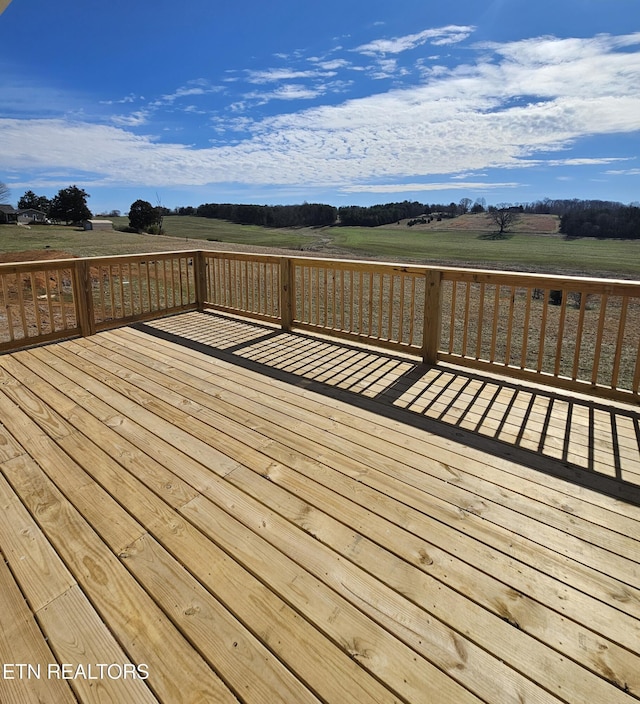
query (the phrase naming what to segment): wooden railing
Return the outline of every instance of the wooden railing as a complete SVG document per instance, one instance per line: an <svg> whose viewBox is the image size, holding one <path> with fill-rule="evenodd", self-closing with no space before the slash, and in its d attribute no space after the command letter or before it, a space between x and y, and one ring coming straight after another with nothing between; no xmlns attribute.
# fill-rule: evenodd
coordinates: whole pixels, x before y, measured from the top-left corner
<svg viewBox="0 0 640 704"><path fill-rule="evenodd" d="M0 350L8 350L75 335L88 335L110 327L182 311L208 308L275 323L287 331L296 328L410 353L430 364L444 361L596 395L638 402L640 382L640 282L624 281L341 260L198 251L0 265Z"/></svg>
<svg viewBox="0 0 640 704"><path fill-rule="evenodd" d="M178 252L146 255L100 258L58 260L0 265L0 351L6 351L54 340L81 335L89 335L114 326L197 308L195 261L199 253L189 252Z"/></svg>

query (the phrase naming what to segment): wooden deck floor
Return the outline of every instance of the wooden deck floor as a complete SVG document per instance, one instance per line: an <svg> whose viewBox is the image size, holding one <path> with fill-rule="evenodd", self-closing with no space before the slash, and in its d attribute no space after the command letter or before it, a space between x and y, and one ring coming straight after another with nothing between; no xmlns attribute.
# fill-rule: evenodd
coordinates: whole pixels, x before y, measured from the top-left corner
<svg viewBox="0 0 640 704"><path fill-rule="evenodd" d="M628 704L640 698L640 413L631 406L609 405L444 367L424 368L409 360L209 314L193 313L0 357L0 702L138 702L365 703L566 702Z"/></svg>

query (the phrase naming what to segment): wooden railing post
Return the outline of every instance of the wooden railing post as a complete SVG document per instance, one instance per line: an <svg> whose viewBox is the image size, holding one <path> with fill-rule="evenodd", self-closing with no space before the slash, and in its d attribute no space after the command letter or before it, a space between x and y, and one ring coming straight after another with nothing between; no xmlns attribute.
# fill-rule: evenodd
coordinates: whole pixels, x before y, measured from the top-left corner
<svg viewBox="0 0 640 704"><path fill-rule="evenodd" d="M281 328L285 331L290 332L295 315L294 300L295 302L294 279L294 268L291 259L283 257L280 261L280 306Z"/></svg>
<svg viewBox="0 0 640 704"><path fill-rule="evenodd" d="M430 269L425 272L425 289L424 312L423 337L421 354L422 354L423 363L431 365L436 364L440 340L441 320L441 288L442 272L434 269Z"/></svg>
<svg viewBox="0 0 640 704"><path fill-rule="evenodd" d="M95 334L96 330L93 300L93 293L89 262L85 259L79 259L74 262L73 276L74 298L78 325L82 336L89 336Z"/></svg>
<svg viewBox="0 0 640 704"><path fill-rule="evenodd" d="M203 312L207 294L207 280L206 271L207 263L203 249L193 253L193 258L195 281L195 288L196 300L198 311Z"/></svg>

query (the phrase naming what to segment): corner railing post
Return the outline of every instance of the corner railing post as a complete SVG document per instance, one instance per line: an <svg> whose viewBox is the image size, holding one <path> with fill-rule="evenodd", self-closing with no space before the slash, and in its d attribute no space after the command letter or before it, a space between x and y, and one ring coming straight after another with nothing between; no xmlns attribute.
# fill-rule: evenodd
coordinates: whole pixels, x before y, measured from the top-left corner
<svg viewBox="0 0 640 704"><path fill-rule="evenodd" d="M441 318L441 288L442 272L434 269L428 269L425 274L425 290L423 336L422 347L422 355L423 363L431 365L436 364L438 351L440 340Z"/></svg>
<svg viewBox="0 0 640 704"><path fill-rule="evenodd" d="M95 334L96 330L93 300L93 293L89 262L85 259L79 259L74 262L73 276L74 280L74 296L78 326L82 336L89 336Z"/></svg>
<svg viewBox="0 0 640 704"><path fill-rule="evenodd" d="M193 258L195 274L195 292L198 311L203 312L207 294L207 280L206 271L207 263L203 249L194 252Z"/></svg>
<svg viewBox="0 0 640 704"><path fill-rule="evenodd" d="M285 331L290 332L295 315L294 306L295 295L294 288L293 264L290 258L283 257L280 261L280 306L281 328Z"/></svg>

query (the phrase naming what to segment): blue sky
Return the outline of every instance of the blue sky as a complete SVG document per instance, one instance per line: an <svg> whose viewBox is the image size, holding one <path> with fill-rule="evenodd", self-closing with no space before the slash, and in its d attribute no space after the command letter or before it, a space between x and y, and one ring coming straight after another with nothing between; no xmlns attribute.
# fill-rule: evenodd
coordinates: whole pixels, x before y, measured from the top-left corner
<svg viewBox="0 0 640 704"><path fill-rule="evenodd" d="M87 190L92 211L127 210L139 198L171 207L212 202L371 204L407 199L430 203L482 198L488 203L527 202L544 198L595 198L640 202L640 0L393 0L328 0L309 4L290 0L215 2L210 0L81 2L66 0L13 0L0 16L0 180L9 186L14 202L28 189L49 197L73 183Z"/></svg>

